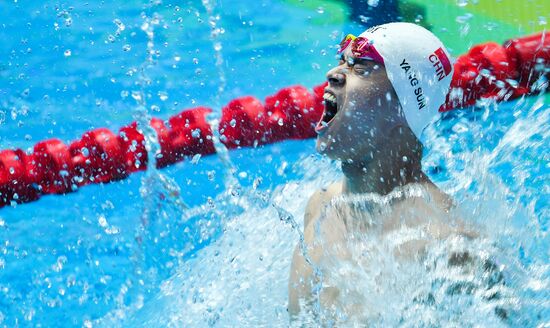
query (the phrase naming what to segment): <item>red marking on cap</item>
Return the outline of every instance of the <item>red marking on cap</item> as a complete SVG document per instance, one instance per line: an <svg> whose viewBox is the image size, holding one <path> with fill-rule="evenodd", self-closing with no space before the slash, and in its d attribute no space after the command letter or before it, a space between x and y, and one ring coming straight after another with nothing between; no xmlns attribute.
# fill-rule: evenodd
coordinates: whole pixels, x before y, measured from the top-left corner
<svg viewBox="0 0 550 328"><path fill-rule="evenodd" d="M441 47L434 52L440 61L444 69L445 74L446 76L449 75L452 69L452 67L450 61L448 57L445 53Z"/></svg>

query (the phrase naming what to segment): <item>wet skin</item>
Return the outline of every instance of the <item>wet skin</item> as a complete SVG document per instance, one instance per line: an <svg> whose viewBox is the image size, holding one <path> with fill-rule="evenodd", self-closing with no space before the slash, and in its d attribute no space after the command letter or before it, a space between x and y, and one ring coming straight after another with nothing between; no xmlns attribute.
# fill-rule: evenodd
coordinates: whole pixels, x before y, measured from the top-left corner
<svg viewBox="0 0 550 328"><path fill-rule="evenodd" d="M289 280L289 313L293 319L313 302L313 291L317 279L311 265L320 269L325 277L338 273L322 264L349 260L350 254L346 247L349 236L355 233L365 233L369 230L356 231L357 222L347 222L327 212L330 203L335 197L347 194L376 193L384 196L396 188L416 183L429 195L430 203L423 198L414 197L393 202L390 209L383 217L376 218L374 224L382 225L382 234L389 233L405 225L421 229L427 234L425 240L413 241L397 250L395 256L410 259L418 258L429 240L440 239L455 234L474 237L474 233L455 220L452 225L447 215L451 200L434 185L423 173L420 165L422 146L408 127L395 92L388 78L383 65L369 60L354 59L344 53L338 65L327 73L328 86L325 90L325 113L317 128L317 151L329 157L342 162L344 180L314 193L306 208L304 218L304 234L305 244L311 263L307 263L298 245L294 253ZM318 296L322 307L331 308L338 303L339 291L337 286L323 288ZM356 309L349 309L351 317ZM300 302L307 307L302 309Z"/></svg>
<svg viewBox="0 0 550 328"><path fill-rule="evenodd" d="M406 125L396 94L387 76L383 65L370 60L360 59L354 59L344 54L338 65L327 73L327 79L329 84L324 91L335 96L337 112L330 122L323 122L324 130L318 131L317 146L317 151L333 159L345 161L361 161L370 160L388 141L387 137L389 131L400 125ZM334 104L329 101L327 107ZM328 120L325 115L324 120Z"/></svg>

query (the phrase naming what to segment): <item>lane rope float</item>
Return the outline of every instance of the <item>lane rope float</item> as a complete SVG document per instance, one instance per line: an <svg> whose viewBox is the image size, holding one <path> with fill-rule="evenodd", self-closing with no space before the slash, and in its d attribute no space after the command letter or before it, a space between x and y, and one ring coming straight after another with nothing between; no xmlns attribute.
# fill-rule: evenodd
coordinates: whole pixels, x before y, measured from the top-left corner
<svg viewBox="0 0 550 328"><path fill-rule="evenodd" d="M38 142L30 153L17 149L0 150L0 207L37 200L41 195L70 193L85 185L93 183L105 183L123 179L133 172L144 170L148 162L143 136L134 122L121 128L116 134L105 128L100 128L84 133L81 138L68 145L58 139L50 139ZM481 99L504 101L547 90L550 76L550 33L546 32L505 41L504 46L493 42L476 45L466 54L459 56L454 65L454 72L449 93L445 104L439 111L446 111L475 105ZM307 139L315 136L314 127L323 114L323 95L326 82L313 88L312 92L300 85L287 87L266 98L264 103L252 96L245 96L233 100L223 107L219 130L222 142L230 149L241 147L255 147L288 139ZM198 107L185 110L165 121L153 117L150 125L156 130L161 151L157 159L157 167L161 168L198 154L213 154L215 150L212 140L212 131L204 116L213 110L206 107Z"/></svg>

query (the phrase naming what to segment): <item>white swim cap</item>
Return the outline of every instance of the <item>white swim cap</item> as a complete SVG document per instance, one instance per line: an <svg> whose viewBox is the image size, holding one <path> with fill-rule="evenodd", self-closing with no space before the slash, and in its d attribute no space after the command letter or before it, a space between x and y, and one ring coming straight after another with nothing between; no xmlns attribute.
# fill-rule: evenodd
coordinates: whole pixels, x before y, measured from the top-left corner
<svg viewBox="0 0 550 328"><path fill-rule="evenodd" d="M448 53L441 41L428 30L415 24L398 22L380 25L368 29L357 38L348 36L342 43L340 53L351 43L351 55L357 58L366 58L378 61L382 61L385 66L387 75L394 88L400 102L408 124L418 138L423 130L438 113L446 98L452 77L453 69Z"/></svg>

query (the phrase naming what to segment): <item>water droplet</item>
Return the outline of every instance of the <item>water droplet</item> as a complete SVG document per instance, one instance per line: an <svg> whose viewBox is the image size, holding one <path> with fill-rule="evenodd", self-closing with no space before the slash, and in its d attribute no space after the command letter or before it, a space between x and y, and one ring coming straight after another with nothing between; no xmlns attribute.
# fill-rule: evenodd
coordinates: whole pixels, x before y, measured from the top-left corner
<svg viewBox="0 0 550 328"><path fill-rule="evenodd" d="M492 74L490 70L488 69L484 69L480 70L480 75L484 77L490 77Z"/></svg>
<svg viewBox="0 0 550 328"><path fill-rule="evenodd" d="M14 174L15 173L15 169L12 167L11 166L9 170L10 174Z"/></svg>
<svg viewBox="0 0 550 328"><path fill-rule="evenodd" d="M288 163L287 161L283 161L277 170L277 175L281 176L285 174L288 167Z"/></svg>
<svg viewBox="0 0 550 328"><path fill-rule="evenodd" d="M233 118L230 122L230 126L233 127L237 126L236 125L236 120L234 119Z"/></svg>
<svg viewBox="0 0 550 328"><path fill-rule="evenodd" d="M461 15L456 17L455 20L458 23L463 24L469 21L473 16L473 14L469 13L465 13L467 14Z"/></svg>
<svg viewBox="0 0 550 328"><path fill-rule="evenodd" d="M140 92L136 91L132 91L132 95L131 93L133 99L139 102L142 100L142 97Z"/></svg>
<svg viewBox="0 0 550 328"><path fill-rule="evenodd" d="M327 146L326 143L322 142L321 142L319 146L319 151L322 152L325 150L326 150Z"/></svg>
<svg viewBox="0 0 550 328"><path fill-rule="evenodd" d="M208 197L207 200L207 205L211 208L215 208L215 204L214 200L210 197Z"/></svg>
<svg viewBox="0 0 550 328"><path fill-rule="evenodd" d="M202 131L199 129L194 129L192 132L192 137L195 138L199 138L201 134L200 132Z"/></svg>
<svg viewBox="0 0 550 328"><path fill-rule="evenodd" d="M464 7L468 5L468 0L457 0L457 2L456 2L459 7Z"/></svg>
<svg viewBox="0 0 550 328"><path fill-rule="evenodd" d="M125 44L124 46L123 44L122 50L126 52L131 50L131 46L129 44Z"/></svg>
<svg viewBox="0 0 550 328"><path fill-rule="evenodd" d="M64 56L66 57L70 57L71 55L72 54L70 49L68 49L64 51Z"/></svg>
<svg viewBox="0 0 550 328"><path fill-rule="evenodd" d="M367 3L369 6L373 7L377 7L379 3L379 0L368 0Z"/></svg>
<svg viewBox="0 0 550 328"><path fill-rule="evenodd" d="M105 233L109 235L112 235L119 234L121 229L116 226L110 226L105 229Z"/></svg>
<svg viewBox="0 0 550 328"><path fill-rule="evenodd" d="M120 19L117 18L116 20L115 18L113 22L117 25L117 32L120 32L125 30L125 26Z"/></svg>
<svg viewBox="0 0 550 328"><path fill-rule="evenodd" d="M67 261L67 257L65 256L59 256L55 264L53 266L52 264L52 269L56 272L60 272L63 268L64 265Z"/></svg>
<svg viewBox="0 0 550 328"><path fill-rule="evenodd" d="M166 101L168 99L168 95L167 92L163 91L159 91L158 94L159 97L161 101Z"/></svg>
<svg viewBox="0 0 550 328"><path fill-rule="evenodd" d="M452 127L452 131L458 134L463 133L469 131L469 129L464 123L460 122L459 122Z"/></svg>
<svg viewBox="0 0 550 328"><path fill-rule="evenodd" d="M519 85L518 81L517 81L513 79L506 79L506 82L508 82L508 84L514 88L517 88Z"/></svg>
<svg viewBox="0 0 550 328"><path fill-rule="evenodd" d="M279 126L283 126L284 124L284 122L282 118L279 118L277 123L278 123Z"/></svg>
<svg viewBox="0 0 550 328"><path fill-rule="evenodd" d="M199 161L201 157L201 154L195 154L192 158L191 163L193 164L197 164Z"/></svg>
<svg viewBox="0 0 550 328"><path fill-rule="evenodd" d="M261 184L263 181L264 180L260 177L256 177L258 178L254 179L253 184L253 188L254 190L258 188Z"/></svg>
<svg viewBox="0 0 550 328"><path fill-rule="evenodd" d="M106 228L108 225L108 223L104 215L100 215L98 218L98 223L102 228Z"/></svg>
<svg viewBox="0 0 550 328"><path fill-rule="evenodd" d="M216 171L214 170L210 171L208 171L207 174L208 180L212 181L214 180Z"/></svg>
<svg viewBox="0 0 550 328"><path fill-rule="evenodd" d="M360 15L359 18L362 23L367 23L370 19L371 18L363 15Z"/></svg>
<svg viewBox="0 0 550 328"><path fill-rule="evenodd" d="M323 7L319 7L318 6L317 11L319 14L323 14L325 12Z"/></svg>

